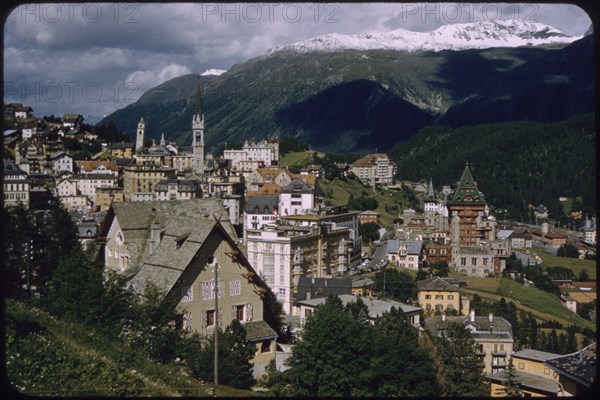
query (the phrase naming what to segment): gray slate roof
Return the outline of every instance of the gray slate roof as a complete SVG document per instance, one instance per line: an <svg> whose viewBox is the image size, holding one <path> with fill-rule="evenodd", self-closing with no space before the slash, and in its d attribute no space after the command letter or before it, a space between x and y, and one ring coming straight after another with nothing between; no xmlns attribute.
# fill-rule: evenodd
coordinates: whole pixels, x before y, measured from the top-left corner
<svg viewBox="0 0 600 400"><path fill-rule="evenodd" d="M392 239L387 241L387 253L397 253L400 245L402 243L406 245L407 252L410 254L420 254L422 249L423 243L422 241L408 240L400 240Z"/></svg>
<svg viewBox="0 0 600 400"><path fill-rule="evenodd" d="M515 370L516 378L521 389L531 389L546 392L549 394L557 394L559 389L557 382L553 380L544 378L540 376L517 370ZM495 382L504 383L507 379L507 370L491 374L487 374L485 377Z"/></svg>
<svg viewBox="0 0 600 400"><path fill-rule="evenodd" d="M486 340L490 339L513 342L512 333L512 326L505 318L494 316L490 323L488 316L475 316L472 322L469 316L445 316L445 322L441 316L433 316L424 320L426 329L432 334L438 336L443 331L447 330L447 325L453 322L459 323L467 327L471 327L471 336L476 340ZM490 332L490 327L492 328Z"/></svg>
<svg viewBox="0 0 600 400"><path fill-rule="evenodd" d="M533 349L524 349L513 353L511 356L540 362L542 362L562 356L559 354L541 351Z"/></svg>
<svg viewBox="0 0 600 400"><path fill-rule="evenodd" d="M437 277L433 277L418 281L416 282L418 290L439 291L458 291L459 289L457 285L454 285L448 282L444 279L436 276Z"/></svg>
<svg viewBox="0 0 600 400"><path fill-rule="evenodd" d="M264 320L260 320L258 321L248 322L243 324L246 330L247 338L248 341L255 341L263 339L273 339L277 337L277 332L270 327Z"/></svg>
<svg viewBox="0 0 600 400"><path fill-rule="evenodd" d="M550 367L568 378L588 387L592 385L596 376L596 342L577 352L549 360L545 363Z"/></svg>
<svg viewBox="0 0 600 400"><path fill-rule="evenodd" d="M167 239L181 236L183 234L189 232L190 236L186 242L194 238L198 239L207 233L202 230L208 227L212 230L215 220L214 216L218 217L226 232L236 241L237 236L230 222L228 214L219 199L193 199L189 200L156 201L142 202L123 202L113 203L112 207L128 247L131 258L131 274L136 274L148 257L148 241L150 237L150 226L156 220ZM170 247L172 240L163 240L155 253L163 253L165 248ZM156 258L152 261L159 266L164 266L163 262ZM170 258L174 255L168 254L165 256ZM177 262L183 262L183 259L177 259ZM187 246L183 249L188 250Z"/></svg>
<svg viewBox="0 0 600 400"><path fill-rule="evenodd" d="M255 195L246 197L246 212L249 214L272 214L274 210L277 210L278 206L278 195Z"/></svg>
<svg viewBox="0 0 600 400"><path fill-rule="evenodd" d="M404 304L403 303L391 300L383 300L375 299L371 300L362 298L363 301L367 306L369 310L369 318L374 319L380 317L385 312L389 312L393 306L397 309L402 309L403 312L409 314L414 314L422 312L422 308ZM315 307L319 305L324 304L327 299L328 298L322 297L321 298L299 301L298 304ZM349 303L358 301L356 296L349 294L343 294L338 296L342 302L344 306Z"/></svg>
<svg viewBox="0 0 600 400"><path fill-rule="evenodd" d="M295 178L291 183L282 188L281 193L313 193L313 192L310 188L304 181L299 178Z"/></svg>

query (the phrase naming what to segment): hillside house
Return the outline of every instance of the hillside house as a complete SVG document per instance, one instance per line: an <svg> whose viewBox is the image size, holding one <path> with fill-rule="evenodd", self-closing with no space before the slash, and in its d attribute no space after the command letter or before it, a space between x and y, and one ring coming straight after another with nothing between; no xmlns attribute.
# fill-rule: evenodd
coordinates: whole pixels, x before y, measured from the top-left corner
<svg viewBox="0 0 600 400"><path fill-rule="evenodd" d="M489 374L499 372L504 370L508 364L508 356L512 353L514 341L512 334L512 326L506 319L489 314L489 317L481 316L475 316L475 312L472 309L469 316L433 316L425 319L425 328L430 335L435 336L444 337L449 323L459 323L464 325L470 332L476 344L476 350L483 363L483 373Z"/></svg>
<svg viewBox="0 0 600 400"><path fill-rule="evenodd" d="M388 155L381 153L371 153L351 164L349 171L355 174L364 185L371 186L388 186L394 183L396 172L396 165Z"/></svg>
<svg viewBox="0 0 600 400"><path fill-rule="evenodd" d="M246 328L248 340L257 346L253 360L255 377L261 376L269 362L274 359L276 333L265 320L266 301L274 301L273 294L254 270L236 244L237 238L228 218L228 214L217 199L192 199L194 200L114 203L109 211L101 234L105 239L104 252L105 268L128 278L128 284L136 293L143 294L147 285L151 284L157 287L164 297L178 298L178 308L182 313L182 319L179 323L180 328L196 332L204 339L213 335L217 320L222 329L234 319L239 320ZM218 309L215 308L215 295L218 295Z"/></svg>
<svg viewBox="0 0 600 400"><path fill-rule="evenodd" d="M464 316L469 315L470 311L470 305L468 297L461 292L459 288L458 283L454 284L449 280L439 277L433 277L423 280L417 281L417 291L418 303L423 309L426 317L436 312L455 311Z"/></svg>

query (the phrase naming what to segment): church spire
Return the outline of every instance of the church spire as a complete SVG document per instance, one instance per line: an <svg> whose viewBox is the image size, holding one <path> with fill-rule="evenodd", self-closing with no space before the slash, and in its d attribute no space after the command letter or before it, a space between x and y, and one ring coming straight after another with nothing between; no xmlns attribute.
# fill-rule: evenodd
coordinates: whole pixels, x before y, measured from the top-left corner
<svg viewBox="0 0 600 400"><path fill-rule="evenodd" d="M485 198L483 194L479 191L476 183L472 175L469 167L469 163L467 162L461 178L458 185L453 197L453 202L462 202L481 203L485 203Z"/></svg>
<svg viewBox="0 0 600 400"><path fill-rule="evenodd" d="M427 197L427 198L432 199L435 197L434 192L432 180L431 176L430 179L428 186Z"/></svg>

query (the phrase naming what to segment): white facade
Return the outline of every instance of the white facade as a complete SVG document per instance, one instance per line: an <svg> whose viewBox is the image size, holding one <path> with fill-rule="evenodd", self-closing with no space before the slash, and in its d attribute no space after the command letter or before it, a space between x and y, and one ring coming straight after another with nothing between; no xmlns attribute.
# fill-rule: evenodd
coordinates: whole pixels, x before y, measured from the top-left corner
<svg viewBox="0 0 600 400"><path fill-rule="evenodd" d="M35 126L33 127L26 127L22 128L22 139L29 139L33 137L36 132L36 128Z"/></svg>
<svg viewBox="0 0 600 400"><path fill-rule="evenodd" d="M73 158L65 153L59 153L53 157L53 168L55 175L65 171L73 173Z"/></svg>
<svg viewBox="0 0 600 400"><path fill-rule="evenodd" d="M279 209L282 215L302 215L306 213L310 210L314 209L314 193L286 193L282 192L279 196Z"/></svg>
<svg viewBox="0 0 600 400"><path fill-rule="evenodd" d="M256 230L248 232L247 237L247 256L250 263L276 296L278 300L282 303L284 312L290 315L292 310L292 273L291 250L291 237L278 235L277 230Z"/></svg>

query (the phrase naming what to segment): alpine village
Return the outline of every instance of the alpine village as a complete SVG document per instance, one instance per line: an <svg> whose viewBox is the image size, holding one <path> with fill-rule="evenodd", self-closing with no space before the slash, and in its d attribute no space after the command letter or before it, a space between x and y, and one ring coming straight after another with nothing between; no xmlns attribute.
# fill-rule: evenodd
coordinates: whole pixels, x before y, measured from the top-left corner
<svg viewBox="0 0 600 400"><path fill-rule="evenodd" d="M5 298L5 353L7 385L13 392L33 396L139 396L464 397L578 396L593 389L596 373L596 247L595 120L592 107L571 108L553 120L528 117L458 124L456 118L484 118L488 92L483 92L476 104L465 102L443 124L429 120L404 139L389 139L404 127L387 124L388 138L349 144L349 136L326 137L300 116L335 131L311 99L276 116L281 126L302 126L296 130L272 129L270 134L234 136L223 128L225 116L204 118L218 107L211 101L216 83L230 72L214 78L192 74L164 83L183 82L190 92L179 106L174 132L163 131L166 110L134 104L91 126L80 113L35 117L32 104L3 103L4 136L3 291ZM331 105L345 95L349 105L361 94L380 102L385 85L350 73L328 87ZM594 42L592 34L572 43L545 50L550 56L521 54L521 68L570 57L569 49L578 45L577 57ZM392 105L370 115L375 130L395 112ZM525 85L515 85L514 99L546 93ZM578 82L552 89L551 101L569 101L553 94L575 87ZM393 54L372 49L369 57L391 58ZM232 97L229 114L236 115L236 103Z"/></svg>

